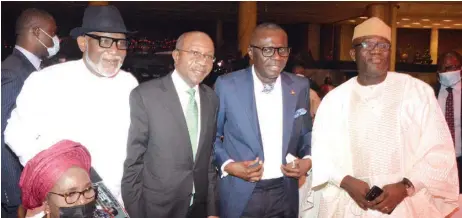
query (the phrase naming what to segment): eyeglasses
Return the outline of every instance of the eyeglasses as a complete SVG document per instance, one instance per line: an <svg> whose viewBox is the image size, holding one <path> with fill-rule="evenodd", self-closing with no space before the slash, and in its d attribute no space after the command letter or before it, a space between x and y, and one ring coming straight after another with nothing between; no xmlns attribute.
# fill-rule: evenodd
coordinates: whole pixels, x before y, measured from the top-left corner
<svg viewBox="0 0 462 218"><path fill-rule="evenodd" d="M199 59L204 58L209 62L213 62L211 63L215 62L216 58L214 56L210 55L203 54L200 52L192 50L185 50L176 48L176 50L188 53L193 55L194 58Z"/></svg>
<svg viewBox="0 0 462 218"><path fill-rule="evenodd" d="M86 189L80 192L76 191L62 194L51 192L48 193L53 194L60 196L64 198L67 204L73 204L78 201L81 195L82 195L87 199L91 199L95 196L97 191L97 187L95 187L91 186Z"/></svg>
<svg viewBox="0 0 462 218"><path fill-rule="evenodd" d="M115 42L116 44L117 49L122 50L127 50L129 46L129 41L126 39L118 39L104 36L100 36L92 34L87 34L89 33L85 34L85 35L90 37L99 41L99 46L103 48L111 48L113 43Z"/></svg>
<svg viewBox="0 0 462 218"><path fill-rule="evenodd" d="M250 45L250 47L260 49L264 57L272 57L275 53L276 49L279 55L279 56L284 57L288 57L290 53L291 49L290 47L259 47L254 45Z"/></svg>
<svg viewBox="0 0 462 218"><path fill-rule="evenodd" d="M369 42L365 41L358 44L354 45L356 47L360 47L367 51L370 51L377 47L380 51L385 51L389 50L391 46L390 43L384 42Z"/></svg>

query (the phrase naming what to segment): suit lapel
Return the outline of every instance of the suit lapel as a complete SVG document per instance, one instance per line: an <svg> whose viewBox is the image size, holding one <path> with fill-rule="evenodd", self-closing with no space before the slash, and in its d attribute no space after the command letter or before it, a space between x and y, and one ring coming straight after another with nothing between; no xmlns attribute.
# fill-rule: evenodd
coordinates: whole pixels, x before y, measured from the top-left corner
<svg viewBox="0 0 462 218"><path fill-rule="evenodd" d="M437 99L439 94L439 93L441 86L442 85L438 82L434 87L435 95Z"/></svg>
<svg viewBox="0 0 462 218"><path fill-rule="evenodd" d="M201 117L200 124L200 128L199 141L195 159L195 163L197 163L197 161L200 156L203 152L201 152L201 149L203 149L205 137L208 130L208 122L209 118L213 113L210 102L210 97L203 86L201 85L199 86L200 102L200 119Z"/></svg>
<svg viewBox="0 0 462 218"><path fill-rule="evenodd" d="M182 107L171 76L173 74L171 73L166 76L162 78L163 82L163 86L162 88L164 92L162 96L162 100L161 101L170 113L171 113L174 120L178 125L177 133L180 137L184 138L184 145L189 147L189 153L188 158L193 163L193 156L192 152L190 139L186 121L182 108ZM201 102L202 104L202 99Z"/></svg>
<svg viewBox="0 0 462 218"><path fill-rule="evenodd" d="M285 158L289 143L293 125L295 110L297 101L297 97L299 93L295 93L295 89L292 86L293 81L290 77L283 72L281 74L282 94L283 102L283 134L283 161L285 164Z"/></svg>
<svg viewBox="0 0 462 218"><path fill-rule="evenodd" d="M27 68L28 75L27 76L31 73L37 70L33 64L27 58L22 52L15 48L12 54L16 56L23 61L23 62Z"/></svg>
<svg viewBox="0 0 462 218"><path fill-rule="evenodd" d="M262 145L257 112L254 91L254 86L252 74L252 69L253 68L249 67L239 81L234 80L235 89L237 93L237 100L240 104L239 103L240 107L243 107L248 119L249 123L248 123L252 131L254 136L257 143L250 143L250 146L258 145L257 150L262 149Z"/></svg>

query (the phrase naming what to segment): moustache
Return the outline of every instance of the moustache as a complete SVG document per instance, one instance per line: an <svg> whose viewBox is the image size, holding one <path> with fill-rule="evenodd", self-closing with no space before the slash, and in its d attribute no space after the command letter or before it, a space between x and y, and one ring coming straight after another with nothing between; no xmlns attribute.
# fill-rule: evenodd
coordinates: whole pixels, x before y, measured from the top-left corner
<svg viewBox="0 0 462 218"><path fill-rule="evenodd" d="M101 55L101 59L105 59L112 60L122 61L123 59L123 57L117 55L113 55L106 53L104 53Z"/></svg>

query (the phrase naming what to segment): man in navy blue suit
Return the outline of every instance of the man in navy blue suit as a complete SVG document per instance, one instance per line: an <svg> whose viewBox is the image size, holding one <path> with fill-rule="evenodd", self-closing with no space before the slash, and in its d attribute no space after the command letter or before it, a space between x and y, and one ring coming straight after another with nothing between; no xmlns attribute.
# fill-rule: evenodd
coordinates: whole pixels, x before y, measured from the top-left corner
<svg viewBox="0 0 462 218"><path fill-rule="evenodd" d="M214 148L215 154L215 163L221 174L219 181L220 207L220 218L267 218L296 218L298 214L298 178L311 168L310 147L312 123L309 108L309 82L305 79L283 71L290 53L287 34L280 26L270 23L265 23L257 26L253 33L248 51L249 56L254 64L248 68L219 77L215 85L216 91L220 101L217 123L217 134Z"/></svg>
<svg viewBox="0 0 462 218"><path fill-rule="evenodd" d="M17 20L16 27L16 44L12 54L7 57L1 64L1 105L1 132L2 136L1 143L1 189L2 218L7 217L17 217L17 211L18 207L21 203L20 198L19 180L21 173L22 167L16 156L4 142L3 134L6 127L7 121L16 105L16 99L27 77L34 71L39 70L42 59L57 53L59 49L59 40L57 45L55 45L53 38L57 39L56 32L56 24L54 19L49 13L42 10L32 8L24 11Z"/></svg>

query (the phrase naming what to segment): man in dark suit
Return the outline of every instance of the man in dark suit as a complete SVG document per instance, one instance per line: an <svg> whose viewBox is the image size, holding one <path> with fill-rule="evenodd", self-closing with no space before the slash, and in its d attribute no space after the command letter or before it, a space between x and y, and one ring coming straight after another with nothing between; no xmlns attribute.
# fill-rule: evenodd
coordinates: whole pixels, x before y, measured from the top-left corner
<svg viewBox="0 0 462 218"><path fill-rule="evenodd" d="M462 59L460 54L454 51L443 53L438 59L438 83L436 84L435 91L436 96L444 114L454 142L455 153L456 153L459 178L459 192L462 193L462 120L462 112L461 108L462 100L461 80L462 68Z"/></svg>
<svg viewBox="0 0 462 218"><path fill-rule="evenodd" d="M131 217L142 218L197 218L214 217L218 215L216 204L217 199L215 186L217 173L212 163L212 148L216 130L216 120L218 100L213 90L204 85L199 85L210 72L215 60L213 42L207 34L200 32L188 32L179 37L175 50L172 54L175 65L175 70L163 78L152 80L142 84L132 91L130 98L131 122L128 139L127 157L124 166L124 172L122 182L122 196L127 211Z"/></svg>
<svg viewBox="0 0 462 218"><path fill-rule="evenodd" d="M55 48L52 36L56 36L56 24L53 17L47 12L37 9L26 9L19 17L16 24L16 32L17 36L15 49L1 64L1 99L2 104L1 131L2 136L1 143L1 171L2 175L1 188L1 192L2 217L17 217L17 207L21 204L20 195L20 190L18 185L22 167L16 156L4 142L4 131L6 127L7 121L16 105L16 99L26 79L32 72L40 69L40 64L42 59L50 55L47 48Z"/></svg>
<svg viewBox="0 0 462 218"><path fill-rule="evenodd" d="M254 65L248 68L218 78L215 85L217 94L220 100L217 121L217 132L214 150L216 167L221 170L221 177L218 184L220 197L220 217L227 218L251 217L256 218L296 218L298 214L298 178L306 173L311 167L310 152L311 130L312 123L310 114L309 95L309 83L306 79L282 71L286 65L290 50L286 33L279 25L268 23L258 25L254 31L248 53Z"/></svg>

